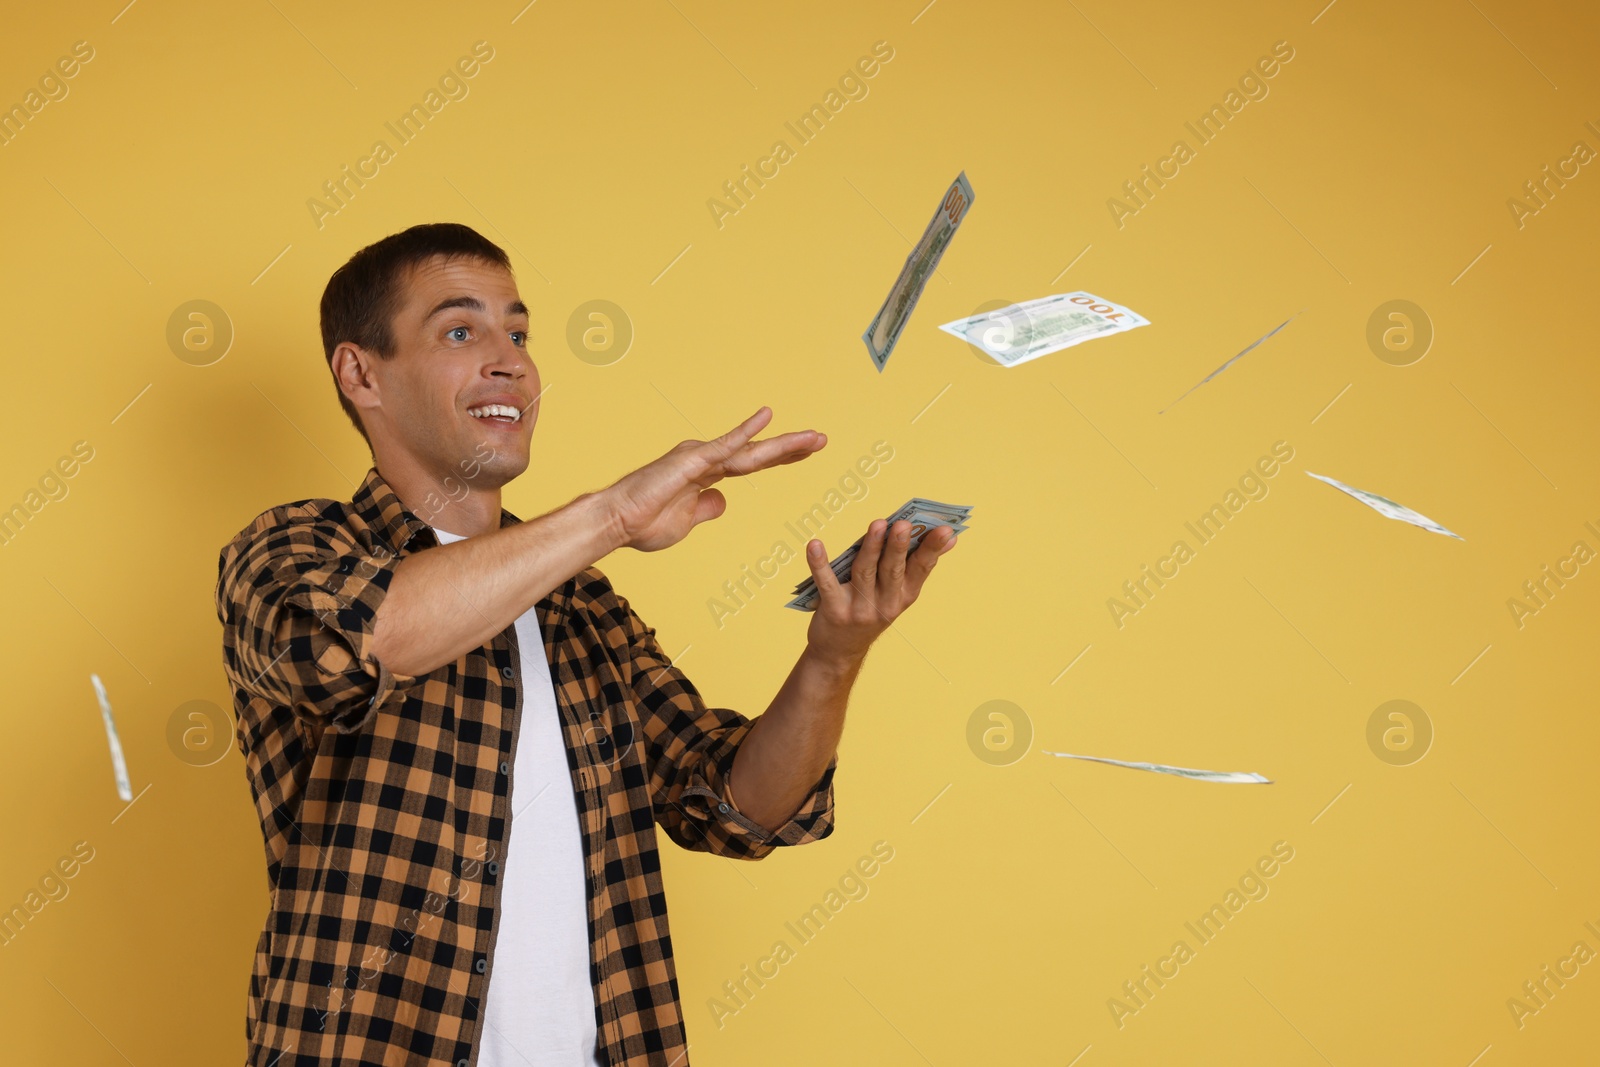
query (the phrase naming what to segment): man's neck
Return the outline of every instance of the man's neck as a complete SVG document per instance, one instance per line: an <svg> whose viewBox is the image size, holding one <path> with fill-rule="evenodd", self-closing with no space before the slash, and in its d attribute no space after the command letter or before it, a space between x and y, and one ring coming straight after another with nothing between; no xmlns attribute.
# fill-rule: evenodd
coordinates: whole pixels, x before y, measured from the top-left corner
<svg viewBox="0 0 1600 1067"><path fill-rule="evenodd" d="M405 507L434 528L467 538L499 530L502 506L501 486L474 483L458 473L436 474L408 455L386 456L374 459L374 466Z"/></svg>

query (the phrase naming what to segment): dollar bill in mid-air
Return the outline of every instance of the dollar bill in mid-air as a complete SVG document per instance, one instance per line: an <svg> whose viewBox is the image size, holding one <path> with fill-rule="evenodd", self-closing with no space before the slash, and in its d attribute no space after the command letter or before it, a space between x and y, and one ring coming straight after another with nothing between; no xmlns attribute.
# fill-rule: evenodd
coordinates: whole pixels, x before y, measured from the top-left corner
<svg viewBox="0 0 1600 1067"><path fill-rule="evenodd" d="M1158 415L1165 412L1199 388L1220 374L1241 358L1288 326L1305 309L1302 309L1247 346L1237 354L1229 359L1188 390L1165 409L1158 411Z"/></svg>
<svg viewBox="0 0 1600 1067"><path fill-rule="evenodd" d="M1015 366L1101 336L1125 331L1149 324L1149 320L1127 308L1110 302L1090 293L1078 291L1035 299L941 325L940 329L969 342L1003 366Z"/></svg>
<svg viewBox="0 0 1600 1067"><path fill-rule="evenodd" d="M125 757L105 687L97 674L91 673L90 677L101 711L104 728L107 736L117 792L120 799L125 802L131 802L133 798Z"/></svg>
<svg viewBox="0 0 1600 1067"><path fill-rule="evenodd" d="M1253 772L1221 772L1186 768L1169 765L1143 762L1131 762L1105 758L1057 752L1041 752L1045 755L1098 762L1122 767L1175 776L1201 781L1240 784L1272 784L1272 780Z"/></svg>
<svg viewBox="0 0 1600 1067"><path fill-rule="evenodd" d="M911 521L910 537L907 548L908 555L918 548L925 534L940 526L949 526L956 535L967 529L966 521L972 509L968 506L947 504L922 498L913 498L894 512L887 520L888 527L901 520ZM836 579L843 585L851 580L854 562L864 539L864 534L831 561L829 565ZM803 611L813 611L820 602L820 592L813 579L809 576L795 587L793 599L784 606Z"/></svg>
<svg viewBox="0 0 1600 1067"><path fill-rule="evenodd" d="M1308 475L1333 486L1358 500L1388 518L1412 524L1429 531L1463 540L1463 538L1430 519L1413 510L1379 495L1349 486L1332 478L1306 471Z"/></svg>
<svg viewBox="0 0 1600 1067"><path fill-rule="evenodd" d="M886 300L862 336L876 369L881 373L925 286L974 199L974 194L963 170L948 189L938 210L907 258Z"/></svg>

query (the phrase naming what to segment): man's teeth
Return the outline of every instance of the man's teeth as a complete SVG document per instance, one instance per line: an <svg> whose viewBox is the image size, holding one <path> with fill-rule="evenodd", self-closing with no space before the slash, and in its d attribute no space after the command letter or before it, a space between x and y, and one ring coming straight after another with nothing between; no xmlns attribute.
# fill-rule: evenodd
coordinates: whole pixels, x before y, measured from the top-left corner
<svg viewBox="0 0 1600 1067"><path fill-rule="evenodd" d="M512 406L494 404L468 409L468 415L477 418L483 418L493 416L503 416L515 421L520 421L521 409Z"/></svg>

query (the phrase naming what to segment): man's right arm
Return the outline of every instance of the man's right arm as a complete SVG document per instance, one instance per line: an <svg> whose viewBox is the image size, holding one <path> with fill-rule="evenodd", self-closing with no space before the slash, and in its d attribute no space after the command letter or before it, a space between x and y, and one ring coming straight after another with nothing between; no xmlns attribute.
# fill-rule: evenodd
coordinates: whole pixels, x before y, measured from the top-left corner
<svg viewBox="0 0 1600 1067"><path fill-rule="evenodd" d="M824 445L824 436L808 430L752 441L771 415L766 407L715 442L687 441L603 490L527 522L397 559L390 552L374 556L337 524L312 515L248 531L221 553L215 603L224 631L225 664L235 687L293 710L297 716L340 730L359 729L392 695L488 641L555 588L618 546L652 552L680 541L694 525L722 515L727 502L713 485L730 474L745 474L803 458Z"/></svg>
<svg viewBox="0 0 1600 1067"><path fill-rule="evenodd" d="M530 521L407 556L396 567L387 592L372 619L372 635L366 652L394 675L422 676L485 644L555 588L620 546L651 552L677 543L698 523L721 516L727 505L715 483L730 475L750 473L805 458L825 444L825 436L809 429L753 441L772 415L765 406L734 429L713 441L684 441L658 459L605 488Z"/></svg>
<svg viewBox="0 0 1600 1067"><path fill-rule="evenodd" d="M374 616L370 655L398 675L422 676L487 643L551 591L623 544L603 493L586 494L545 515L475 537L406 556L396 567L387 595Z"/></svg>

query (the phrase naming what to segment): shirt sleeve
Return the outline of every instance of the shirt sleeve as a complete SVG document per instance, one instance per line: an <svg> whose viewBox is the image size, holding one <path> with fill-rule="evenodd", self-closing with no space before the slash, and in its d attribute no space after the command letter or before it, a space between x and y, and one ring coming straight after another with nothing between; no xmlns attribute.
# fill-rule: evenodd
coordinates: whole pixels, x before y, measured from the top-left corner
<svg viewBox="0 0 1600 1067"><path fill-rule="evenodd" d="M375 615L386 596L400 558L382 547L370 551L337 523L311 516L244 531L221 552L216 604L224 629L225 661L232 685L276 704L289 706L302 719L339 731L358 731L390 698L416 684L418 677L393 673L373 658L370 649Z"/></svg>
<svg viewBox="0 0 1600 1067"><path fill-rule="evenodd" d="M621 595L611 594L615 606L610 613L626 638L632 686L641 718L643 754L657 824L680 847L741 859L759 860L781 845L800 845L827 838L834 826L833 780L838 756L831 761L791 819L772 831L739 812L729 798L728 783L739 748L757 722L731 709L707 707L695 686L664 654L651 627L647 626Z"/></svg>

